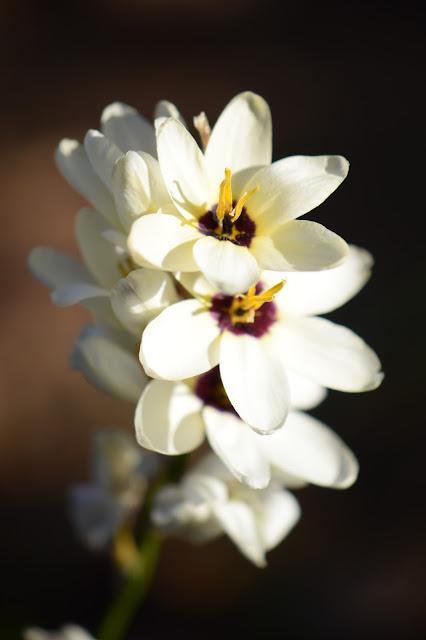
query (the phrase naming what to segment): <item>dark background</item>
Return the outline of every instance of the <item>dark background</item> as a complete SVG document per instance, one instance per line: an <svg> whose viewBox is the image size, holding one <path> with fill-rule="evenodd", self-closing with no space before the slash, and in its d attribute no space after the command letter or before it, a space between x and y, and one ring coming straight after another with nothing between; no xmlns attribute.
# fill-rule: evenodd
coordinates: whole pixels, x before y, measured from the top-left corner
<svg viewBox="0 0 426 640"><path fill-rule="evenodd" d="M0 637L14 640L28 623L52 629L72 620L94 631L115 590L116 582L108 557L90 555L75 540L68 523L65 505L66 487L88 477L89 434L96 425L132 425L132 407L101 395L67 366L71 342L87 318L83 309L54 309L45 290L28 274L24 260L33 245L48 245L76 254L72 230L75 213L83 201L56 171L51 157L58 140L63 136L82 138L89 127L97 128L102 107L114 100L123 100L150 117L157 99L168 98L177 104L187 120L204 109L213 123L230 98L246 88L262 94L271 106L274 125L274 159L293 154L342 154L352 162L349 177L332 197L308 218L318 220L350 241L369 249L377 260L372 280L356 299L331 316L359 333L381 356L386 377L380 390L362 395L332 392L316 414L338 431L358 455L362 472L353 488L341 492L311 487L297 493L303 508L303 519L285 542L269 555L269 568L260 571L245 561L226 539L198 549L177 541L166 544L153 590L128 639L147 637L229 638L246 637L408 639L426 637L424 469L425 269L424 251L425 179L425 3L244 0L77 1L68 3L21 0L0 5L1 98L0 105L1 254L0 477L1 516L0 574L2 587Z"/></svg>

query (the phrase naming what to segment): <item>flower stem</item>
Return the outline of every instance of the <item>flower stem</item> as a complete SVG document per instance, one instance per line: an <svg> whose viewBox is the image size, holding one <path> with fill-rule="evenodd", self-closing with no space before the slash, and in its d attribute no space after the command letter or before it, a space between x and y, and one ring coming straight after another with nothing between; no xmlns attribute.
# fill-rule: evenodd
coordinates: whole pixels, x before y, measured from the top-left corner
<svg viewBox="0 0 426 640"><path fill-rule="evenodd" d="M130 576L110 608L100 626L96 637L100 640L123 640L140 606L148 592L155 573L162 543L162 535L153 529L148 529L141 538L140 548L141 564Z"/></svg>

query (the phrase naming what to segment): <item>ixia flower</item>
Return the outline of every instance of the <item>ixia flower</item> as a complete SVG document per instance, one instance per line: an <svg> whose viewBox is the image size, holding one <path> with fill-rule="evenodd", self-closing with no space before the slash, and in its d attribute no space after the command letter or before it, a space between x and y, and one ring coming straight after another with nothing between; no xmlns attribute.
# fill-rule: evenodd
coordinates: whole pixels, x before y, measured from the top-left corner
<svg viewBox="0 0 426 640"><path fill-rule="evenodd" d="M235 96L223 111L210 135L206 123L196 121L206 145L204 154L182 123L177 118L167 118L157 131L157 149L162 176L175 207L171 210L166 207L156 213L143 216L134 222L128 240L131 255L138 264L174 271L201 271L212 285L225 294L232 295L245 291L256 284L259 278L259 268L278 271L307 271L327 269L341 263L347 252L347 245L340 237L315 222L294 220L319 205L336 189L347 175L348 163L342 156L288 157L272 164L271 116L267 103L258 95L248 92Z"/></svg>
<svg viewBox="0 0 426 640"><path fill-rule="evenodd" d="M203 441L206 433L210 445L236 479L256 489L266 487L274 476L285 480L286 486L298 486L308 483L337 488L346 488L355 481L358 471L358 464L353 454L337 435L324 424L308 415L298 411L291 410L283 428L270 435L261 435L253 431L235 412L224 390L219 374L216 368L192 380L173 382L157 380L151 381L144 390L135 412L135 424L137 440L144 447L165 454L174 455L188 452L198 447ZM313 408L321 399L321 388L295 376L291 376L292 388L296 390L306 408Z"/></svg>
<svg viewBox="0 0 426 640"><path fill-rule="evenodd" d="M148 191L140 201L146 204L152 189L148 188L154 181L154 176L158 176L158 170L156 166L156 143L154 126L133 108L120 102L115 102L105 108L101 116L101 131L91 129L86 134L84 144L72 139L63 139L58 146L55 157L59 169L64 176L114 228L127 229L129 222L129 213L125 203L125 194L119 195L118 207L114 197L113 167L120 160L116 175L123 176L123 159L126 153L131 150L141 151L140 157L136 161L142 183ZM166 101L162 101L156 106L155 117L162 118L172 116L179 120L180 116L175 106ZM147 177L148 172L151 177Z"/></svg>
<svg viewBox="0 0 426 640"><path fill-rule="evenodd" d="M50 632L37 627L29 628L24 631L24 640L96 640L90 634L81 627L76 625L66 625L58 631Z"/></svg>
<svg viewBox="0 0 426 640"><path fill-rule="evenodd" d="M194 542L205 542L225 533L246 557L259 567L266 566L265 553L279 544L288 534L300 518L300 507L293 495L276 482L264 490L254 490L238 483L215 455L211 453L194 470L185 475L180 484L166 486L157 492L150 518L156 526L167 533L188 539Z"/></svg>
<svg viewBox="0 0 426 640"><path fill-rule="evenodd" d="M145 329L141 340L140 359L148 376L166 380L181 380L202 374L219 364L220 374L227 397L242 420L261 433L271 433L283 424L291 404L291 400L286 371L292 371L328 388L354 392L372 389L381 382L380 361L370 347L349 329L313 315L334 310L352 297L364 285L370 273L371 257L367 252L353 247L348 260L338 269L322 272L281 274L262 272L260 282L243 295L228 296L210 287L202 277L182 274L180 282L197 297L179 302L162 311Z"/></svg>

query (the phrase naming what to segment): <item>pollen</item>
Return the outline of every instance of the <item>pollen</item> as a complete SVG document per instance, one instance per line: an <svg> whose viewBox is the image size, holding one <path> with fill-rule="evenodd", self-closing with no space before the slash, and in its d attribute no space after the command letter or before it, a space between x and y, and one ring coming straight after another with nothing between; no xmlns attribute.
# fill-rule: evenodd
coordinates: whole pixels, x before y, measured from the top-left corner
<svg viewBox="0 0 426 640"><path fill-rule="evenodd" d="M225 170L225 178L221 183L219 191L219 195L218 204L216 212L216 216L219 222L223 222L225 216L229 216L233 225L241 214L246 201L258 191L260 187L257 186L249 192L244 193L242 197L238 201L234 207L233 202L231 180L231 170L227 168Z"/></svg>
<svg viewBox="0 0 426 640"><path fill-rule="evenodd" d="M242 322L251 323L255 321L255 313L266 303L271 302L274 298L275 294L279 292L283 287L285 283L284 279L266 291L256 294L256 286L251 287L247 293L248 294L240 294L234 297L229 313L233 325Z"/></svg>

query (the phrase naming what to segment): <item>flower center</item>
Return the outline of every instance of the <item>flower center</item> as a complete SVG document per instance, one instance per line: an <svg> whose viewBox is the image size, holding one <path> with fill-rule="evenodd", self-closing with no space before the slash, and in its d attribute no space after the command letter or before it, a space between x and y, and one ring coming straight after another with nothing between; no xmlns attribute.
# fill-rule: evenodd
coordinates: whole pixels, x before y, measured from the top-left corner
<svg viewBox="0 0 426 640"><path fill-rule="evenodd" d="M199 230L206 235L215 237L220 240L228 240L237 245L249 247L255 234L256 224L247 213L245 206L246 201L260 189L259 185L249 192L244 194L238 201L234 201L232 196L231 179L231 171L225 168L225 177L220 186L218 203L213 206L210 210L200 217L198 222Z"/></svg>
<svg viewBox="0 0 426 640"><path fill-rule="evenodd" d="M198 377L195 386L195 393L202 401L205 405L212 406L221 411L228 411L234 413L236 413L227 395L222 382L219 371L219 366L217 366L204 374Z"/></svg>
<svg viewBox="0 0 426 640"><path fill-rule="evenodd" d="M251 288L246 294L239 294L235 296L227 296L223 294L218 294L213 297L210 311L222 330L230 331L237 335L248 334L258 338L264 335L276 320L277 316L277 307L273 301L274 295L281 290L285 283L284 280L273 287L266 291L262 291L262 283L259 282L256 286Z"/></svg>

